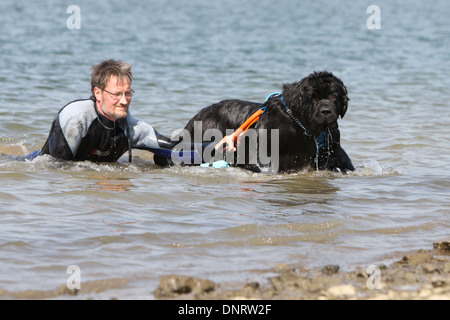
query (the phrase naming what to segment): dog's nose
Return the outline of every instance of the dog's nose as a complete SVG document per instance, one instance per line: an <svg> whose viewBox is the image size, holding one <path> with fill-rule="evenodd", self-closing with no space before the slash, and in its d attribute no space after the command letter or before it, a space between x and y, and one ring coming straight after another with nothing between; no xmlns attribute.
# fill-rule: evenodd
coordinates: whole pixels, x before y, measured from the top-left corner
<svg viewBox="0 0 450 320"><path fill-rule="evenodd" d="M331 114L332 114L332 110L327 108L322 108L324 109L321 109L320 113L325 116L327 116Z"/></svg>

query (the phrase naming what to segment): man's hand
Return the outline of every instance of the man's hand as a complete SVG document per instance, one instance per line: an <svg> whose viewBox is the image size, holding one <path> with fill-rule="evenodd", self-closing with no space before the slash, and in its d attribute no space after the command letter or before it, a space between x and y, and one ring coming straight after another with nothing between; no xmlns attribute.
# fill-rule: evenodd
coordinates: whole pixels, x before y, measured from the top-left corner
<svg viewBox="0 0 450 320"><path fill-rule="evenodd" d="M217 151L221 149L222 147L225 151L225 149L229 152L235 152L237 149L237 145L238 147L241 138L243 134L243 132L241 132L236 139L237 140L235 143L235 135L233 134L226 136L218 143L216 144L215 149Z"/></svg>

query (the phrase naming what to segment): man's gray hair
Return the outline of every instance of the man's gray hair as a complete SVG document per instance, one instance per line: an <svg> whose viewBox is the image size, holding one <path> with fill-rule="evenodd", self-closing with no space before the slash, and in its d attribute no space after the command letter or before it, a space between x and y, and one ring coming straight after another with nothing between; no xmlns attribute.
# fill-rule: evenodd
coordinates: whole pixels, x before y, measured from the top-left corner
<svg viewBox="0 0 450 320"><path fill-rule="evenodd" d="M110 80L111 76L115 76L120 81L127 81L132 82L132 76L131 65L120 60L107 59L109 60L104 60L99 64L92 67L91 86L91 91L94 96L94 88L97 87L104 90Z"/></svg>

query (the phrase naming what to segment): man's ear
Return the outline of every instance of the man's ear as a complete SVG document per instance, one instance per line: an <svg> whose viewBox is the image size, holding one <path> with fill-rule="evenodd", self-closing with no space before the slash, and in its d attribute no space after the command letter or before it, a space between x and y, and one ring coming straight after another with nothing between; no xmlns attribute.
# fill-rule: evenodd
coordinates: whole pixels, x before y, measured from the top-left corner
<svg viewBox="0 0 450 320"><path fill-rule="evenodd" d="M96 87L94 87L94 94L97 101L97 102L101 102L102 100L102 90L100 88Z"/></svg>

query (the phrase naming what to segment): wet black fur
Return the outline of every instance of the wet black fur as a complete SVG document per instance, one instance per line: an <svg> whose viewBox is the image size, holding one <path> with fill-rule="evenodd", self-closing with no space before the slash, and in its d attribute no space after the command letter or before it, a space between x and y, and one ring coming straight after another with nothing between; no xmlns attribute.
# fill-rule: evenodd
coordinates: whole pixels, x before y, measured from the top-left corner
<svg viewBox="0 0 450 320"><path fill-rule="evenodd" d="M185 128L193 135L195 121L202 121L202 136L205 131L213 128L218 129L225 135L228 129L236 130L245 120L264 105L268 105L266 111L252 128L257 129L268 129L270 140L270 129L279 129L279 172L293 172L305 169L335 170L339 169L344 172L348 170L354 170L352 162L340 145L340 135L337 120L345 115L348 105L347 90L342 81L331 73L326 71L313 73L298 82L290 84L284 84L282 94L284 100L291 110L293 115L303 124L307 132L294 122L283 104L279 95L271 97L265 104L239 100L224 100L203 109L189 121ZM321 131L326 131L326 142L317 157L316 141ZM259 166L247 163L241 166L254 171L259 171Z"/></svg>

